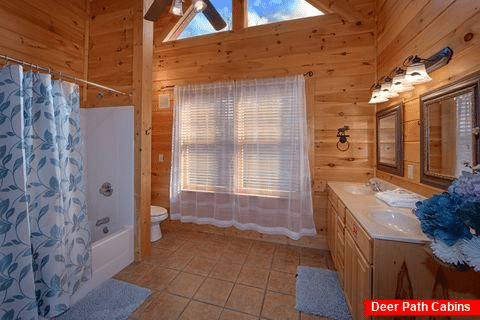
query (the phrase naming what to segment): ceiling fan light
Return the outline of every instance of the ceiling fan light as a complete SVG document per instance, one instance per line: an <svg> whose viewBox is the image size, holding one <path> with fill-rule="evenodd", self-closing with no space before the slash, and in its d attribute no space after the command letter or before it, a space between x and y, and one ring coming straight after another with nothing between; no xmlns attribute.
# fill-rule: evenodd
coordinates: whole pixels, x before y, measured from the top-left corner
<svg viewBox="0 0 480 320"><path fill-rule="evenodd" d="M419 84L427 82L432 80L430 76L428 74L426 70L425 65L424 63L416 63L406 68L408 69L406 71L405 81L412 85L415 84Z"/></svg>
<svg viewBox="0 0 480 320"><path fill-rule="evenodd" d="M183 11L182 0L173 0L173 4L170 11L171 11L171 13L178 16L182 16L183 15Z"/></svg>
<svg viewBox="0 0 480 320"><path fill-rule="evenodd" d="M196 0L194 3L194 8L197 13L202 12L206 9L207 5L203 0Z"/></svg>

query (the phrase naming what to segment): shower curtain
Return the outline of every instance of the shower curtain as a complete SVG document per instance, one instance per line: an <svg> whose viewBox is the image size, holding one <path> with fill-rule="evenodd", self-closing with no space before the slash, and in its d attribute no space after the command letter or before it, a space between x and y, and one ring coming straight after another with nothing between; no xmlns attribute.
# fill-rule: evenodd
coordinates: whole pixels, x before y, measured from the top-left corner
<svg viewBox="0 0 480 320"><path fill-rule="evenodd" d="M80 135L79 86L58 80L52 82L51 75L23 72L21 65L7 65L0 72L0 319L37 319L38 315L52 317L62 313L69 308L71 296L91 277L91 242L86 213Z"/></svg>

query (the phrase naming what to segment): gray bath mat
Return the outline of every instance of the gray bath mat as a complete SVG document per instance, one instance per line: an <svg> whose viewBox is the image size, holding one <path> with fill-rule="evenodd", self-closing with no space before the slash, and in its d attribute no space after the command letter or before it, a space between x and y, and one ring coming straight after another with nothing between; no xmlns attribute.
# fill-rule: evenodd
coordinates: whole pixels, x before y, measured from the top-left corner
<svg viewBox="0 0 480 320"><path fill-rule="evenodd" d="M138 286L114 279L109 279L97 288L93 290L64 313L54 318L56 320L76 320L80 319L91 320L114 320L127 319L130 314L143 303L150 294L150 290Z"/></svg>
<svg viewBox="0 0 480 320"><path fill-rule="evenodd" d="M300 266L297 268L296 291L296 309L301 312L327 317L338 320L348 319L352 319L348 309L342 289L336 272L330 270Z"/></svg>

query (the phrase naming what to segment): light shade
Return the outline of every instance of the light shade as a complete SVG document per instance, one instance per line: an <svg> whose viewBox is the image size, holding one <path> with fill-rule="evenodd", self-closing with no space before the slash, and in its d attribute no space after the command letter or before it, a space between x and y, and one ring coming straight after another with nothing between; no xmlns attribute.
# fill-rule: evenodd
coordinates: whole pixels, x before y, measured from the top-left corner
<svg viewBox="0 0 480 320"><path fill-rule="evenodd" d="M389 80L384 82L381 86L381 95L387 99L398 96L398 93L394 91L391 90L392 84L391 80L389 78Z"/></svg>
<svg viewBox="0 0 480 320"><path fill-rule="evenodd" d="M369 102L371 104L380 103L388 101L388 98L387 98L381 94L381 91L380 86L377 86L372 92L372 96Z"/></svg>
<svg viewBox="0 0 480 320"><path fill-rule="evenodd" d="M173 4L171 8L171 13L178 16L182 16L183 15L183 11L182 0L173 0Z"/></svg>
<svg viewBox="0 0 480 320"><path fill-rule="evenodd" d="M194 3L194 10L198 13L204 11L206 9L207 5L203 0L195 0Z"/></svg>
<svg viewBox="0 0 480 320"><path fill-rule="evenodd" d="M427 73L424 63L415 63L408 67L407 67L405 79L406 82L411 85L424 83L432 80L430 76Z"/></svg>
<svg viewBox="0 0 480 320"><path fill-rule="evenodd" d="M406 75L405 72L404 72L396 74L392 80L392 84L389 90L399 93L405 92L414 89L413 85L404 80Z"/></svg>

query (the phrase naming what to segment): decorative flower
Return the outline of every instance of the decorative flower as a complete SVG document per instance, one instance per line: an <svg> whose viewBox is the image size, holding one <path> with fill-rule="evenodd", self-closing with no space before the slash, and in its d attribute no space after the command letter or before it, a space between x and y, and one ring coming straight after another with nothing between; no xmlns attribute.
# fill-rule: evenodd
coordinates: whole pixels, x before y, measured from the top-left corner
<svg viewBox="0 0 480 320"><path fill-rule="evenodd" d="M472 167L466 162L466 166L472 169L473 173L463 172L461 177L454 181L445 193L435 195L430 198L423 201L417 202L415 212L421 223L422 230L433 240L430 245L435 255L444 262L452 264L461 264L466 263L471 266L477 271L480 271L480 176L476 167Z"/></svg>

